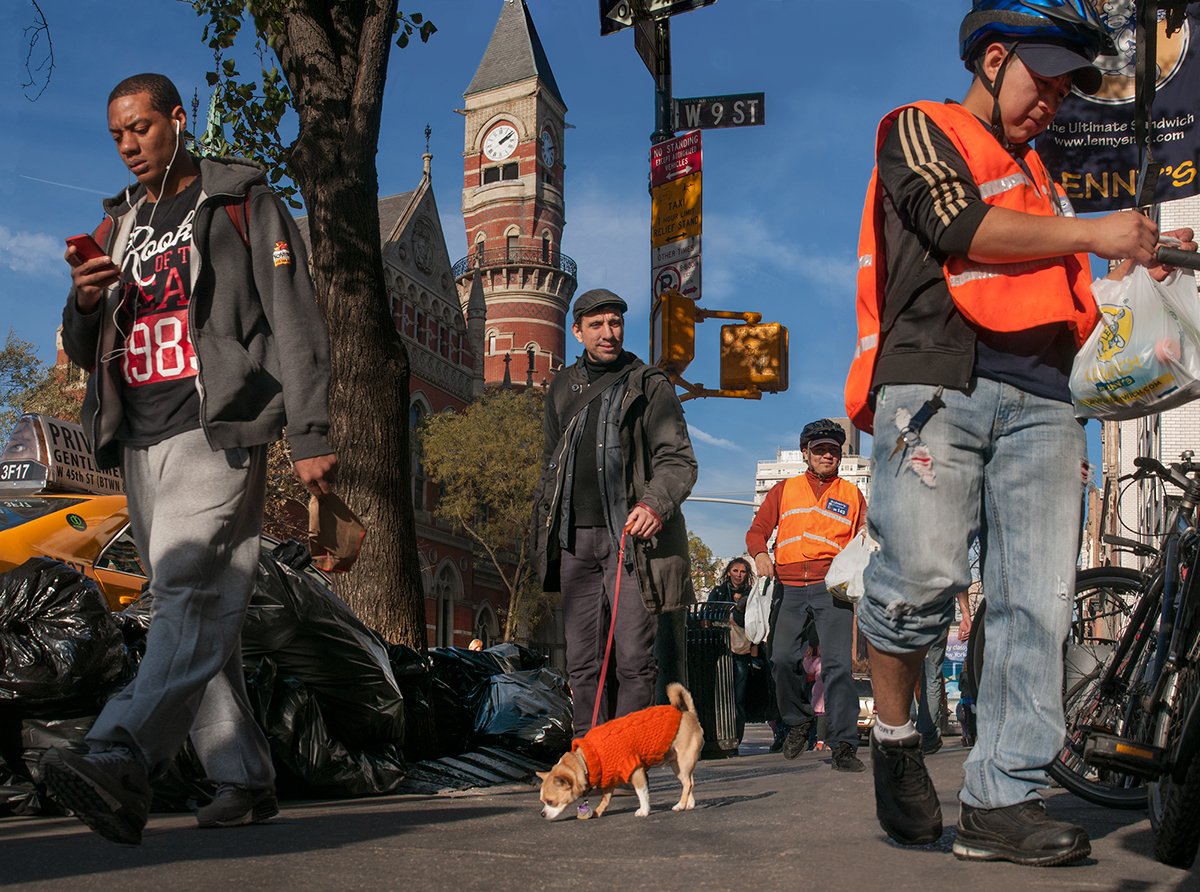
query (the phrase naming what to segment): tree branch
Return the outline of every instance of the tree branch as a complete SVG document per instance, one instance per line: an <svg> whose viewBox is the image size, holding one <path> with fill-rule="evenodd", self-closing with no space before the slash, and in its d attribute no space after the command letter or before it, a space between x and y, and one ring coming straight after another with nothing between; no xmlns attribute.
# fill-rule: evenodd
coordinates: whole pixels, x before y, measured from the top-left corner
<svg viewBox="0 0 1200 892"><path fill-rule="evenodd" d="M28 92L24 94L28 101L35 102L48 86L54 69L53 45L48 24L45 16L36 0L30 0L36 14L36 21L24 29L23 33L28 41L28 46L25 66L29 81L21 85L24 90L37 84L37 75L44 71L45 80L36 94L31 97ZM33 62L38 45L44 37L46 48L39 61Z"/></svg>

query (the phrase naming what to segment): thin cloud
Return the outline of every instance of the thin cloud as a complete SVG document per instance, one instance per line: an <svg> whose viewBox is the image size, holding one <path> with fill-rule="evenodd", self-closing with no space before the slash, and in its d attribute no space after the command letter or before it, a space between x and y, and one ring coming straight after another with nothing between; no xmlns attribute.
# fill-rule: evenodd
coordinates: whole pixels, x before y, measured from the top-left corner
<svg viewBox="0 0 1200 892"><path fill-rule="evenodd" d="M6 227L0 225L0 264L17 273L37 276L51 274L62 274L65 268L63 258L65 246L58 238L42 233L14 232Z"/></svg>
<svg viewBox="0 0 1200 892"><path fill-rule="evenodd" d="M715 437L709 434L689 423L688 428L691 437L704 443L723 449L740 452L746 451L738 444L728 440Z"/></svg>

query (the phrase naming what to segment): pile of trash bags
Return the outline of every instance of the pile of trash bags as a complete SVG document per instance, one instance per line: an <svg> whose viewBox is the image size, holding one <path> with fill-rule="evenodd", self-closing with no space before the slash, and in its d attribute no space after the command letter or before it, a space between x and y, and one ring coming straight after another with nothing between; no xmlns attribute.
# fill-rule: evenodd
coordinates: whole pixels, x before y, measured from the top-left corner
<svg viewBox="0 0 1200 892"><path fill-rule="evenodd" d="M280 797L337 797L387 794L405 779L405 729L432 713L438 751L417 753L418 758L454 755L487 746L513 750L539 762L553 762L570 745L572 706L564 674L546 667L543 656L512 643L478 652L455 648L431 648L428 656L403 645L391 645L367 626L313 574L304 572L308 552L289 543L262 557L242 636L243 663L250 700L271 747ZM148 591L121 613L113 614L93 582L66 564L37 557L0 577L0 814L60 813L39 788L38 760L49 746L87 747L83 740L103 705L135 677L149 624L152 598ZM156 810L189 811L211 799L212 789L189 742L166 776L154 784Z"/></svg>

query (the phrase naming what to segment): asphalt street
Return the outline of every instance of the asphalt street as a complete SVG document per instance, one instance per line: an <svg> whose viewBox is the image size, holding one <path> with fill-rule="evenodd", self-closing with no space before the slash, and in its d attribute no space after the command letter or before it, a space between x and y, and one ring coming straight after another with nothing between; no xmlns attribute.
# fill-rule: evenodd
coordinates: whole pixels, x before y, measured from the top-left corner
<svg viewBox="0 0 1200 892"><path fill-rule="evenodd" d="M1043 889L1151 892L1200 889L1200 875L1160 865L1153 858L1150 826L1145 812L1100 809L1056 788L1047 798L1050 814L1084 825L1092 839L1093 856L1076 866L1040 870L1003 863L963 863L949 854L958 812L956 795L967 750L948 746L928 760L948 826L939 843L909 850L890 843L875 822L871 771L848 775L830 770L828 752L808 752L793 762L768 753L769 732L764 725L749 726L742 757L702 762L696 773L696 810L672 813L679 785L665 766L651 771L651 815L637 819L635 796L617 797L602 819L544 821L534 785L517 783L449 793L316 802L285 802L280 816L264 825L201 832L190 815L152 815L141 848L118 847L98 838L72 818L0 818L0 886L32 890L289 890L512 890L609 889L626 890L935 890L1030 892Z"/></svg>

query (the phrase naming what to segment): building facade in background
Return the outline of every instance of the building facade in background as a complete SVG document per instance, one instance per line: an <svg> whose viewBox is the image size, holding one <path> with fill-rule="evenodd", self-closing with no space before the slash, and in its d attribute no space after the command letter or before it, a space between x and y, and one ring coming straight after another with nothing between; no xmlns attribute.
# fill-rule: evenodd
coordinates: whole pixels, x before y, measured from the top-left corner
<svg viewBox="0 0 1200 892"><path fill-rule="evenodd" d="M1133 461L1138 456L1149 456L1165 464L1179 461L1186 451L1200 456L1200 400L1154 415L1126 421L1101 423L1102 462L1098 479L1089 490L1088 518L1081 560L1082 567L1111 565L1141 568L1146 560L1103 541L1104 533L1155 544L1155 536L1161 535L1167 511L1163 495L1179 496L1180 492L1172 487L1167 490L1155 479L1121 483L1118 478L1135 472ZM1200 233L1200 195L1159 205L1159 230L1166 231L1187 227Z"/></svg>

